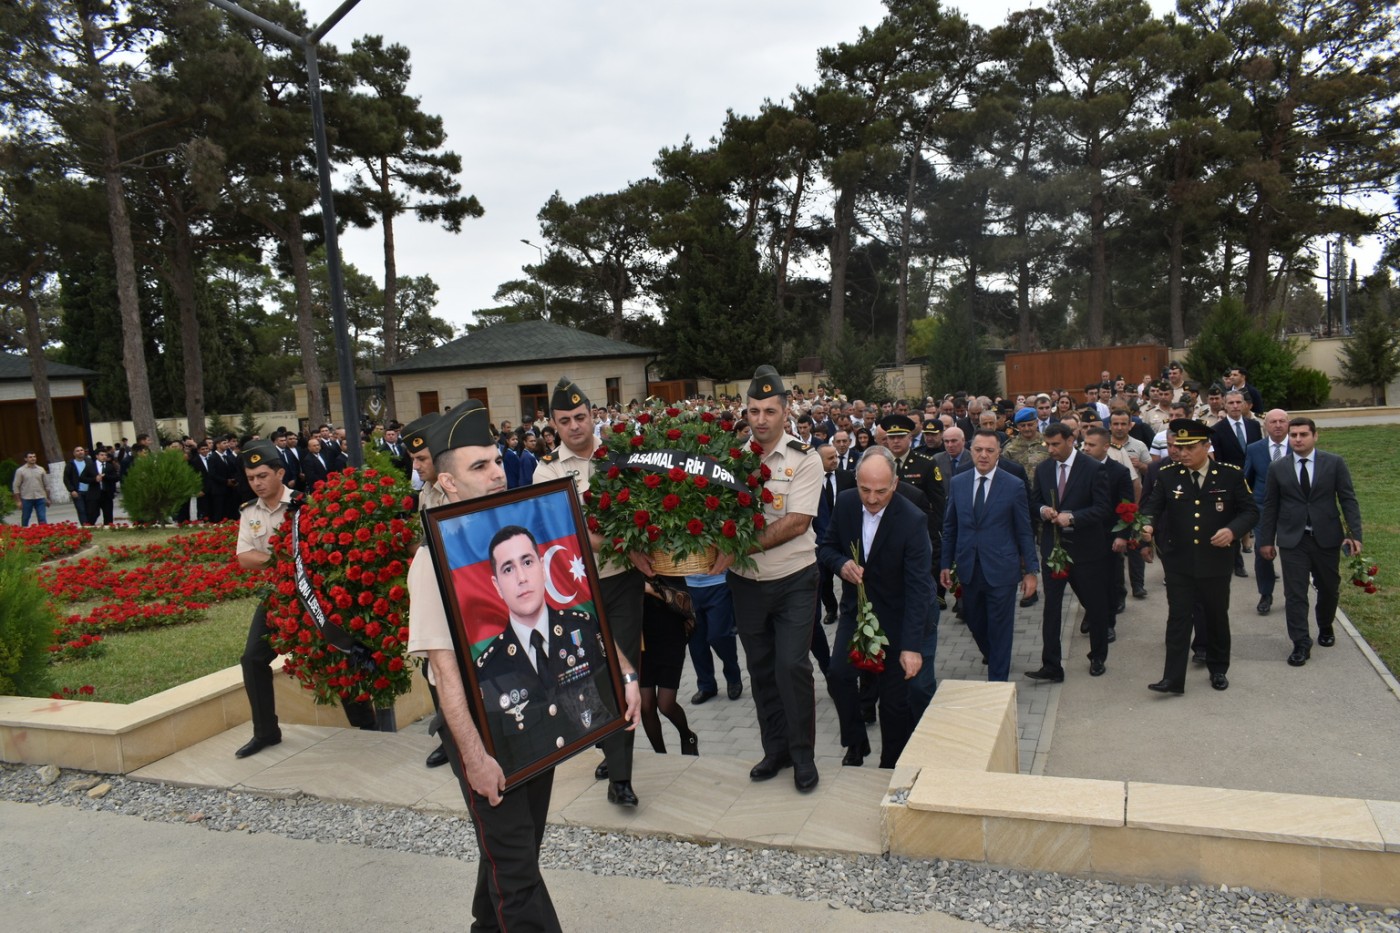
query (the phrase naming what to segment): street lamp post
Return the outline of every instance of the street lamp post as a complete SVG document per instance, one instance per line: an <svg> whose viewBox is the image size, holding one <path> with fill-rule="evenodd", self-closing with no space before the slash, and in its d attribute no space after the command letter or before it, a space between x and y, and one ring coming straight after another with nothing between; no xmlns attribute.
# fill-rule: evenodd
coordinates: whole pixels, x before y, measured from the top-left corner
<svg viewBox="0 0 1400 933"><path fill-rule="evenodd" d="M545 320L549 320L549 311L548 306L549 296L549 292L540 275L538 270L545 264L545 253L543 248L527 239L522 238L520 242L525 245L535 249L539 253L540 264L537 268L535 276L534 276L542 294L542 302L543 316Z"/></svg>

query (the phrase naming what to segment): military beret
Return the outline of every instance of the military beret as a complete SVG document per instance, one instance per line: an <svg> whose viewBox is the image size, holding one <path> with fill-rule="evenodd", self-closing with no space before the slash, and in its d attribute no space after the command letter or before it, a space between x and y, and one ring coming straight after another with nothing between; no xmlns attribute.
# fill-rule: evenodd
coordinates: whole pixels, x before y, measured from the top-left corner
<svg viewBox="0 0 1400 933"><path fill-rule="evenodd" d="M1199 395L1201 391L1201 386L1198 381L1188 379L1183 382L1182 388L1191 392L1196 395Z"/></svg>
<svg viewBox="0 0 1400 933"><path fill-rule="evenodd" d="M267 441L256 441L248 444L241 449L239 455L245 469L252 469L265 465L280 471L284 467L280 451L271 443Z"/></svg>
<svg viewBox="0 0 1400 933"><path fill-rule="evenodd" d="M489 424L487 411L479 400L470 399L430 425L427 431L427 444L434 458L449 450L469 446L485 447L495 445L496 439Z"/></svg>
<svg viewBox="0 0 1400 933"><path fill-rule="evenodd" d="M437 422L442 416L436 412L431 412L406 425L401 433L401 439L411 453L415 453L428 445L428 432L433 424Z"/></svg>
<svg viewBox="0 0 1400 933"><path fill-rule="evenodd" d="M884 417L877 422L878 426L885 430L886 434L890 436L903 436L913 433L915 425L912 419L905 415L891 414Z"/></svg>
<svg viewBox="0 0 1400 933"><path fill-rule="evenodd" d="M1037 420L1037 413L1033 408L1023 407L1014 415L1014 423L1019 424Z"/></svg>
<svg viewBox="0 0 1400 933"><path fill-rule="evenodd" d="M1195 419L1178 418L1170 421L1166 435L1179 446L1192 446L1209 440L1209 430L1205 425Z"/></svg>
<svg viewBox="0 0 1400 933"><path fill-rule="evenodd" d="M778 373L774 367L765 364L758 367L748 388L747 396L756 399L762 399L786 394L786 390Z"/></svg>
<svg viewBox="0 0 1400 933"><path fill-rule="evenodd" d="M561 376L553 391L550 401L550 411L570 411L582 405L590 405L589 400L586 394L577 384L566 376Z"/></svg>

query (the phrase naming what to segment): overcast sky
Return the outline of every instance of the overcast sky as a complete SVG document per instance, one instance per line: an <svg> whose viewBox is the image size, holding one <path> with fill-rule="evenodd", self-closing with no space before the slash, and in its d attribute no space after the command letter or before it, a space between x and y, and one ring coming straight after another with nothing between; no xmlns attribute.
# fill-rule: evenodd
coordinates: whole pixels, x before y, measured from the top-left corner
<svg viewBox="0 0 1400 933"><path fill-rule="evenodd" d="M463 156L462 190L477 195L487 212L456 235L405 217L395 224L399 275L430 274L440 287L437 314L460 327L476 309L495 306L492 295L501 282L523 276L521 266L538 261L538 253L520 240L541 242L536 214L554 190L571 202L590 194L615 191L649 174L660 147L679 145L688 135L702 145L719 132L727 107L744 114L755 114L765 98L783 100L796 86L814 84L818 48L856 39L860 27L878 24L885 9L877 0L719 0L682 4L640 0L546 0L533 3L363 0L328 36L340 48L362 35L379 34L410 49L413 68L410 92L420 97L425 111L444 117L449 148ZM341 240L345 259L382 284L382 247L379 228L349 231ZM1004 21L1008 10L1034 5L993 0L947 3L987 29ZM320 23L342 0L302 0L313 23ZM1378 251L1374 244L1354 251L1368 273ZM1173 8L1173 0L1150 0L1158 15Z"/></svg>

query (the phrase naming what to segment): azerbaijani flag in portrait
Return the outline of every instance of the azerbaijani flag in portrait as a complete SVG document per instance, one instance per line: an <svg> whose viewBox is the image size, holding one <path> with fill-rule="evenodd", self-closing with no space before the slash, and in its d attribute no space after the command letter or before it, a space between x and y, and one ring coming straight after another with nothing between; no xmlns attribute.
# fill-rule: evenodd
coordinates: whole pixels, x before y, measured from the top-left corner
<svg viewBox="0 0 1400 933"><path fill-rule="evenodd" d="M596 615L571 501L572 486L555 492L445 520L440 525L446 562L475 659L490 641L503 632L508 622L507 609L493 586L488 548L493 535L503 526L518 525L529 529L536 539L544 568L547 606L558 609L577 608Z"/></svg>

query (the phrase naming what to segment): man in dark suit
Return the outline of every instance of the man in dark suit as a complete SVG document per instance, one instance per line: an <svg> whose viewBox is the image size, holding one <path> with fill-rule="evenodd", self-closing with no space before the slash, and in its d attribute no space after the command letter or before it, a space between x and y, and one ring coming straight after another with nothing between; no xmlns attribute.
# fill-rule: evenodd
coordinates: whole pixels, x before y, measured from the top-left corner
<svg viewBox="0 0 1400 933"><path fill-rule="evenodd" d="M975 434L971 450L975 468L954 476L944 520L941 582L945 588L951 586L951 572L955 567L962 586L965 621L988 662L988 681L1008 680L1018 577L1026 597L1035 593L1039 564L1031 531L1026 484L1000 468L1001 441L994 430Z"/></svg>
<svg viewBox="0 0 1400 933"><path fill-rule="evenodd" d="M280 428L278 432L274 433L273 440L277 447L284 465L284 483L293 490L302 490L301 463L302 452L298 449L298 436L292 432Z"/></svg>
<svg viewBox="0 0 1400 933"><path fill-rule="evenodd" d="M93 461L88 458L86 448L79 446L72 451L72 456L65 464L63 475L63 483L71 498L77 511L79 522L83 525L90 525L94 523L95 516L88 511L89 501L88 492L95 479Z"/></svg>
<svg viewBox="0 0 1400 933"><path fill-rule="evenodd" d="M837 708L845 753L843 765L859 766L869 751L857 695L857 673L844 646L852 640L858 620L858 597L861 587L889 641L883 670L876 675L881 736L881 768L893 767L913 731L914 721L910 708L910 681L921 671L925 636L932 617L931 545L927 531L927 516L896 491L899 482L891 455L882 448L872 448L862 459L856 474L857 489L838 495L831 522L818 550L823 569L840 574L844 583L836 645L843 647L835 653L827 679L828 690Z"/></svg>
<svg viewBox="0 0 1400 933"><path fill-rule="evenodd" d="M1206 660L1214 690L1227 690L1231 643L1229 624L1230 577L1240 537L1257 523L1258 509L1239 468L1211 461L1208 442L1210 430L1193 419L1174 419L1167 428L1183 459L1163 467L1142 508L1142 541L1151 542L1156 535L1158 518L1165 517L1156 543L1163 560L1168 596L1168 618L1163 679L1148 686L1156 692L1183 695L1194 608L1198 599L1202 605L1206 635Z"/></svg>
<svg viewBox="0 0 1400 933"><path fill-rule="evenodd" d="M1243 469L1246 457L1245 453L1248 445L1262 439L1262 431L1258 421L1247 417L1246 396L1240 390L1232 389L1223 396L1224 414L1211 430L1211 443L1214 457L1217 462L1230 464ZM1237 555L1234 571L1236 576L1246 577L1242 553Z"/></svg>
<svg viewBox="0 0 1400 933"><path fill-rule="evenodd" d="M1362 519L1347 466L1340 456L1316 449L1317 431L1313 420L1300 416L1289 421L1290 456L1274 461L1268 470L1265 500L1258 541L1262 554L1271 560L1277 549L1281 561L1287 630L1295 649L1288 659L1291 666L1303 666L1310 657L1312 642L1307 616L1309 577L1318 591L1315 613L1320 647L1335 645L1334 622L1338 601L1340 551L1358 555L1362 548Z"/></svg>
<svg viewBox="0 0 1400 933"><path fill-rule="evenodd" d="M302 459L302 466L303 488L308 493L314 491L316 483L326 479L330 471L333 460L324 453L322 441L316 437L312 437L308 443L307 455Z"/></svg>
<svg viewBox="0 0 1400 933"><path fill-rule="evenodd" d="M853 473L860 457L860 452L853 447L850 433L839 428L833 436L832 444L838 453L837 470L845 472Z"/></svg>
<svg viewBox="0 0 1400 933"><path fill-rule="evenodd" d="M1283 409L1273 409L1264 416L1264 437L1247 446L1243 472L1262 514L1265 504L1268 471L1272 463L1289 456L1290 449L1288 436L1290 416ZM1254 550L1254 566L1257 589L1260 597L1256 610L1261 615L1266 615L1271 611L1277 576L1272 560L1264 556L1262 547L1256 546Z"/></svg>
<svg viewBox="0 0 1400 933"><path fill-rule="evenodd" d="M1045 571L1045 602L1042 625L1042 668L1025 674L1033 680L1059 683L1064 679L1061 638L1063 597L1067 582L1082 605L1090 637L1090 675L1103 675L1108 650L1107 634L1111 618L1107 585L1110 552L1107 541L1105 521L1112 513L1106 476L1099 462L1075 450L1071 432L1060 423L1049 426L1043 437L1050 457L1036 467L1034 504L1041 522L1041 560L1045 561L1058 543L1072 559L1066 577L1056 577L1047 567Z"/></svg>
<svg viewBox="0 0 1400 933"><path fill-rule="evenodd" d="M837 467L838 455L834 446L829 444L817 449L822 461L824 472L817 516L813 519L813 530L819 543L830 521L836 498L840 492L855 487L855 474L841 471ZM819 565L818 588L818 598L812 636L812 652L822 674L827 674L830 661L830 649L820 625L835 623L838 606L835 590L833 573Z"/></svg>
<svg viewBox="0 0 1400 933"><path fill-rule="evenodd" d="M1118 519L1116 512L1117 505L1124 502L1133 503L1139 501L1134 492L1134 478L1128 467L1109 456L1113 439L1110 430L1100 427L1086 428L1081 452L1099 463L1103 469L1108 495L1109 509L1103 523L1106 548L1119 560L1115 561L1121 568L1121 556L1128 553L1127 543L1132 534L1127 527L1116 533L1112 530ZM1112 595L1109 600L1110 611L1106 643L1111 644L1116 641L1116 620L1121 611L1121 599L1116 603ZM1109 572L1110 590L1116 590L1121 598L1125 591L1117 588L1121 585L1122 575L1121 570ZM1088 632L1087 627L1081 623L1081 632Z"/></svg>
<svg viewBox="0 0 1400 933"><path fill-rule="evenodd" d="M88 487L86 506L89 519L94 525L100 515L104 525L110 526L113 522L114 504L119 478L119 467L109 461L108 453L104 450L97 453L92 464L93 478Z"/></svg>

